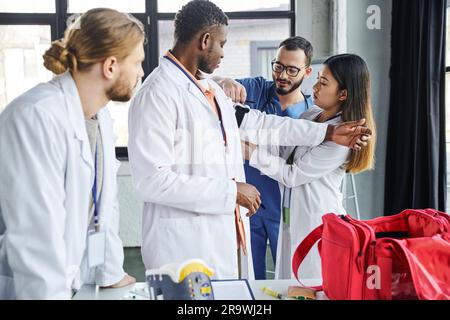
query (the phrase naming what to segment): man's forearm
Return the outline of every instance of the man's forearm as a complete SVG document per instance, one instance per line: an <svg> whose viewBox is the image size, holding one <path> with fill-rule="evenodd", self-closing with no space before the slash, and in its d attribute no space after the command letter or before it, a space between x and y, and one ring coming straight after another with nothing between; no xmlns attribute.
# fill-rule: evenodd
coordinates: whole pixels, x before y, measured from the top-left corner
<svg viewBox="0 0 450 320"><path fill-rule="evenodd" d="M323 142L328 130L328 125L324 123L317 123L312 121L301 119L294 119L287 117L281 117L274 115L268 115L257 110L252 109L248 109L248 112L244 114L242 121L239 126L242 140L247 141L259 145L272 145L295 146L317 146ZM239 125L238 115L241 113L237 112L236 119ZM335 130L331 130L329 134L333 134ZM234 110L239 111L245 106L238 110L236 106Z"/></svg>

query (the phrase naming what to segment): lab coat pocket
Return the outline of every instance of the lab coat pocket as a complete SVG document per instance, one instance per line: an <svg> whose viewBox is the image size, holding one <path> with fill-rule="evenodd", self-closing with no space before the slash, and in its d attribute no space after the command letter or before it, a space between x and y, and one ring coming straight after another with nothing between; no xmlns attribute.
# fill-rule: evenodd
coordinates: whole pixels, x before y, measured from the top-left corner
<svg viewBox="0 0 450 320"><path fill-rule="evenodd" d="M181 261L192 258L205 257L207 253L208 242L206 238L208 231L202 216L193 216L189 217L182 217L160 218L159 221L159 238L161 241L161 259L166 261L166 257L178 257Z"/></svg>
<svg viewBox="0 0 450 320"><path fill-rule="evenodd" d="M13 277L5 276L0 275L0 300L12 300L16 298L15 293L14 285L14 281Z"/></svg>

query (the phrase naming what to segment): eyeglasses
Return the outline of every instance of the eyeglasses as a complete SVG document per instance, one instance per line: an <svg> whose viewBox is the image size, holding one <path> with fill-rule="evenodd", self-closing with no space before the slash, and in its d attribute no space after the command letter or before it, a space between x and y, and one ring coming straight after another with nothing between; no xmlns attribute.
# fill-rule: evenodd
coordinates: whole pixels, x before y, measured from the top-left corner
<svg viewBox="0 0 450 320"><path fill-rule="evenodd" d="M296 77L301 70L305 68L306 68L306 66L299 68L292 66L286 66L278 62L274 61L271 62L273 72L280 73L280 74L285 70L286 70L286 74L292 77Z"/></svg>

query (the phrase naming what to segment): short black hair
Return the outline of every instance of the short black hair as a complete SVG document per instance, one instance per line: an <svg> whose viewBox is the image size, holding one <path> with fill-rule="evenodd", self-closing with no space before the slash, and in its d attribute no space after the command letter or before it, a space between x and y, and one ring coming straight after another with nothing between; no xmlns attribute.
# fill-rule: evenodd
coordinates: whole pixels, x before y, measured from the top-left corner
<svg viewBox="0 0 450 320"><path fill-rule="evenodd" d="M284 47L289 51L293 51L299 49L303 50L306 56L307 60L307 62L306 60L308 67L311 63L313 54L313 48L310 42L304 38L299 36L295 36L288 38L280 43L279 48Z"/></svg>
<svg viewBox="0 0 450 320"><path fill-rule="evenodd" d="M180 11L176 14L174 23L175 27L175 40L181 43L185 43L189 41L200 31L212 26L228 25L228 18L221 9L211 2L207 0L192 0L182 7Z"/></svg>

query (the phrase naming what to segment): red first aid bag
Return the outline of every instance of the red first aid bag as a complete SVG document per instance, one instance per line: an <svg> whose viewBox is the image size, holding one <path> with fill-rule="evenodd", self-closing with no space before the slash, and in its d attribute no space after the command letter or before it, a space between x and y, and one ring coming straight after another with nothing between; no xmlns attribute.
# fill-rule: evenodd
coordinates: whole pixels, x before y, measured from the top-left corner
<svg viewBox="0 0 450 320"><path fill-rule="evenodd" d="M450 218L448 214L431 209L417 210L408 209L396 215L364 221L354 219L348 215L340 216L331 213L323 216L323 224L312 231L302 242L295 251L292 262L293 271L297 279L300 265L314 244L319 240L318 247L321 258L323 285L315 288L324 291L328 298L342 300L407 299L424 299L429 300L450 299Z"/></svg>

